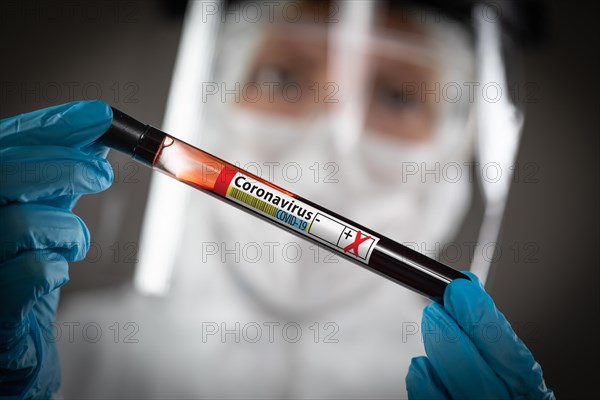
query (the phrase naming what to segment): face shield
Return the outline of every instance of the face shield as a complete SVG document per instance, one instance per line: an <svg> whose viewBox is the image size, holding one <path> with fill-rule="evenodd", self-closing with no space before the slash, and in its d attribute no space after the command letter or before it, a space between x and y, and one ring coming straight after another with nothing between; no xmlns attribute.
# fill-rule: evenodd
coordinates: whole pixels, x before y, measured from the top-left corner
<svg viewBox="0 0 600 400"><path fill-rule="evenodd" d="M187 18L164 128L218 156L400 242L431 248L452 238L460 226L470 203L473 182L467 170L476 153L490 163L500 151L502 167L513 162L518 136L518 117L505 101L481 105L472 88L481 78L503 85L501 59L486 53L498 38L493 26L474 17L479 36L474 37L463 25L425 9L387 8L373 1L327 2L289 1L276 3L235 3L193 2ZM160 177L155 177L152 186L135 285L147 293L162 294L168 289L174 265L184 287L195 269L200 264L197 243L230 243L230 247L272 243L288 248L253 262L225 257L219 261L237 283L261 304L289 312L312 312L359 297L377 287L381 279L341 260L325 263L326 257L313 257L313 247L258 221L232 214L231 209L188 195ZM481 232L495 241L507 190L506 184L482 190L493 212L487 213ZM173 210L169 215L171 243L151 244L159 223L157 199L168 195ZM480 124L490 114L497 116L492 124ZM202 224L190 224L189 209ZM504 127L503 138L498 136L498 128Z"/></svg>

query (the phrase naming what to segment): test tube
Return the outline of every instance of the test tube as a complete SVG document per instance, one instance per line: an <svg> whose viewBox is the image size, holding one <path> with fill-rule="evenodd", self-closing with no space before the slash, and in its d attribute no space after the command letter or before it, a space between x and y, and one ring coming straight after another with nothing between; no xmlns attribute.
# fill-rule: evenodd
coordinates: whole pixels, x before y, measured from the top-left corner
<svg viewBox="0 0 600 400"><path fill-rule="evenodd" d="M113 119L110 129L98 140L103 144L130 155L134 159L154 169L305 239L310 241L367 269L442 304L445 288L452 280L460 278L469 279L466 275L420 253L278 186L153 127L142 123L113 107Z"/></svg>

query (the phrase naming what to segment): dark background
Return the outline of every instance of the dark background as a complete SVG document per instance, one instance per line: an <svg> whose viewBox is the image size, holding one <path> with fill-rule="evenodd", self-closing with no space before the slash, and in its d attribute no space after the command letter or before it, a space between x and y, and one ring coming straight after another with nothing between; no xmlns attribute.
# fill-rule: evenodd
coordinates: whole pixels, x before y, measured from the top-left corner
<svg viewBox="0 0 600 400"><path fill-rule="evenodd" d="M498 305L530 348L543 368L547 383L562 398L588 397L593 394L598 371L598 317L600 313L598 250L600 239L598 160L600 124L599 77L600 68L598 46L600 9L594 1L566 2L543 2L547 28L546 40L540 47L523 52L522 61L526 80L539 90L521 101L527 112L524 133L518 160L520 165L527 167L513 185L500 244L503 253L494 266L488 286ZM56 104L86 98L100 98L150 124L161 126L183 18L177 2L127 1L70 1L50 2L36 1L3 1L0 6L0 27L2 66L0 81L0 118ZM116 172L115 184L108 192L81 199L75 210L87 223L97 250L101 248L102 256L72 265L70 283L62 290L65 297L74 292L115 286L130 281L133 273L150 171L112 152L109 158ZM120 222L116 224L100 223L112 218Z"/></svg>

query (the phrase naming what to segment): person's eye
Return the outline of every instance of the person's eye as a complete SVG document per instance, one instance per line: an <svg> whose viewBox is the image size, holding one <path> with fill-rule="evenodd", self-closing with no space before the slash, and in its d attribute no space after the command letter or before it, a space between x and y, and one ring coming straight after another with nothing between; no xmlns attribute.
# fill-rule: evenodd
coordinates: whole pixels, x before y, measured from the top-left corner
<svg viewBox="0 0 600 400"><path fill-rule="evenodd" d="M375 92L375 99L384 106L392 111L405 111L413 109L418 106L418 102L416 96L400 89L386 86L377 88Z"/></svg>
<svg viewBox="0 0 600 400"><path fill-rule="evenodd" d="M272 65L266 65L258 68L254 74L253 81L260 85L265 84L279 86L284 86L290 84L297 84L299 80L296 74L292 69L280 66Z"/></svg>

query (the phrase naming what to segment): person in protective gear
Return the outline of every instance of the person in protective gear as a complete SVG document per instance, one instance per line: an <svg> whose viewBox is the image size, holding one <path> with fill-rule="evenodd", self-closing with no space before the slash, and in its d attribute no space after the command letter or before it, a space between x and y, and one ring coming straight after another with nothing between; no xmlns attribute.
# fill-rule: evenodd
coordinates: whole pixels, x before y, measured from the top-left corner
<svg viewBox="0 0 600 400"><path fill-rule="evenodd" d="M126 288L108 293L79 295L61 307L61 321L94 321L102 327L133 320L139 329L139 343L58 343L62 356L66 397L188 397L399 398L407 388L410 398L553 396L544 385L539 366L482 289L473 282L454 282L449 286L443 305L429 305L419 320L426 299L342 260L332 260L276 228L233 213L230 207L200 194L185 198L186 222L171 230L178 246L170 253L166 244L150 246L141 254L136 283L142 292L151 293L143 284L165 274L151 267L158 253L172 254L172 276L165 279L169 293L163 298L149 298ZM426 89L449 83L476 80L477 58L467 29L448 22L420 25L417 18L387 17L367 2L339 3L339 23L325 25L308 21L238 19L243 6L226 13L223 27L214 41L214 55L201 57L214 63L212 77L203 88L185 83L193 92L178 91L169 110L187 108L189 120L200 110L179 106L197 101L206 117L197 125L198 133L191 141L201 147L399 241L433 244L449 240L466 213L472 189L466 181L421 182L420 176L402 174L407 164L434 168L437 162L462 164L473 158L475 136L470 126L473 107L464 96L453 102L436 100L435 93L422 99L411 83ZM191 5L181 58L197 50L199 37L192 37L203 16L201 1ZM152 211L152 200L169 192L156 181L151 192L145 236L169 240L151 227L162 222ZM300 177L285 174L265 175L251 167L300 165ZM51 392L56 388L33 373L19 381L21 391L29 384ZM56 359L37 352L30 363L57 372ZM264 251L258 259L238 250L256 248L257 243ZM40 110L48 124L62 123L51 111ZM259 326L263 336L254 341L247 329ZM178 196L171 196L171 219L176 218ZM289 327L304 327L304 337L290 335ZM182 62L180 66L202 72L208 68ZM238 83L244 96L226 96ZM2 131L17 130L21 123L2 124ZM315 179L315 168L332 179ZM257 98L251 91L273 88ZM86 108L85 101L62 107ZM23 319L14 317L10 322L21 327ZM305 97L292 98L298 87ZM491 325L499 335L489 337ZM181 130L165 128L177 136ZM91 142L103 132L94 132Z"/></svg>

